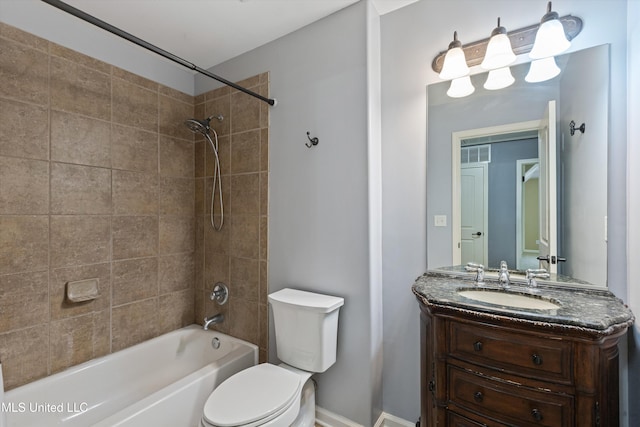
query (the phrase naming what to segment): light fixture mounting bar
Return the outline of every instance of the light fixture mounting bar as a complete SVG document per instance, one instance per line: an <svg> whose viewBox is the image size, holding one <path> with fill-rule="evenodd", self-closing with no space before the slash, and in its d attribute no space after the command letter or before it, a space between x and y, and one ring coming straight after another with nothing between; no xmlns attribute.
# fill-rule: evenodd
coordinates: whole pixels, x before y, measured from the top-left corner
<svg viewBox="0 0 640 427"><path fill-rule="evenodd" d="M534 44L536 33L541 24L536 24L530 26L508 32L507 35L510 39L513 50L516 55L524 54L530 52ZM486 52L487 46L490 39L488 38L468 44L462 46L466 59L467 64L469 67L481 64ZM578 17L569 15L558 18L563 26L569 42L581 32L583 25L582 20ZM441 71L447 51L442 51L432 60L432 68L437 74Z"/></svg>

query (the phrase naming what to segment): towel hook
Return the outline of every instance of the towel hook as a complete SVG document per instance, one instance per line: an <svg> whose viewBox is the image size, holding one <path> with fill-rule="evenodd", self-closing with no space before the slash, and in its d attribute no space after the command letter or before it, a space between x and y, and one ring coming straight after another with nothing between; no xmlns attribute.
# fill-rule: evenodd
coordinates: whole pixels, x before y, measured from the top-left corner
<svg viewBox="0 0 640 427"><path fill-rule="evenodd" d="M310 143L308 142L304 144L309 148L310 148L319 144L319 140L318 137L310 137L310 133L308 130L306 133L308 140L309 138Z"/></svg>
<svg viewBox="0 0 640 427"><path fill-rule="evenodd" d="M576 127L575 121L571 120L570 124L569 125L570 131L570 135L573 136L574 136L575 133L577 129L578 130L583 134L585 133L585 123L583 123L578 127Z"/></svg>

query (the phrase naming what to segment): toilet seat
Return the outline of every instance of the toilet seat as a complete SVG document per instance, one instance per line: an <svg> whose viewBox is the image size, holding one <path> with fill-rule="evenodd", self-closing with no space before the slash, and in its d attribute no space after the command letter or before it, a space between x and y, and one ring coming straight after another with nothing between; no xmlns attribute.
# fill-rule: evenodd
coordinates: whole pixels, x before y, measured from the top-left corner
<svg viewBox="0 0 640 427"><path fill-rule="evenodd" d="M218 427L250 427L262 425L286 412L295 402L299 402L300 393L303 383L300 376L293 372L275 365L264 363L244 370L227 379L211 393L204 406L203 424Z"/></svg>

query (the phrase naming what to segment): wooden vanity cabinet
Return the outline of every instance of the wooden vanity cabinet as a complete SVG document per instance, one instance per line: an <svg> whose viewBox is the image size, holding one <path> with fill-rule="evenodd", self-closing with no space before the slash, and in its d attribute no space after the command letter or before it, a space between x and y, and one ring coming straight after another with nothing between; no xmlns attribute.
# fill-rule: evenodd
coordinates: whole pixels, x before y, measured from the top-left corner
<svg viewBox="0 0 640 427"><path fill-rule="evenodd" d="M619 426L618 340L625 332L626 328L604 332L563 325L556 325L434 305L429 307L421 302L421 427L432 426L470 427L483 426L537 426L558 427Z"/></svg>

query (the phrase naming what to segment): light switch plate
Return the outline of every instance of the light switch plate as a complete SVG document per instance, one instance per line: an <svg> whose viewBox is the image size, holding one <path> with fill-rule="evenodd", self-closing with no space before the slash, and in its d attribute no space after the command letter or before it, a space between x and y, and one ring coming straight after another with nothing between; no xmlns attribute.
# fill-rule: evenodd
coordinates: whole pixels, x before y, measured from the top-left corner
<svg viewBox="0 0 640 427"><path fill-rule="evenodd" d="M434 215L434 226L437 227L446 227L447 225L447 216L445 215Z"/></svg>

